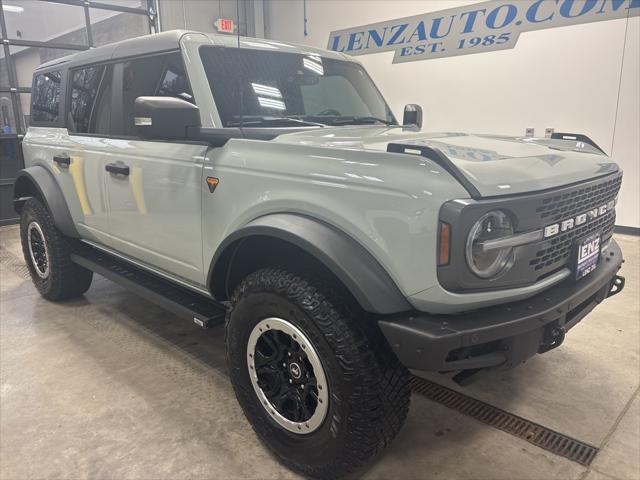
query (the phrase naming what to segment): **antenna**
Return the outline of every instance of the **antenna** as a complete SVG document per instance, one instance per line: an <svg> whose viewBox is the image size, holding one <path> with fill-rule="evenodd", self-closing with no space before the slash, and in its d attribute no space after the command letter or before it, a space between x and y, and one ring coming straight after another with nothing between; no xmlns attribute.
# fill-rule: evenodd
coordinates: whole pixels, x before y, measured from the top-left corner
<svg viewBox="0 0 640 480"><path fill-rule="evenodd" d="M236 12L237 16L236 20L237 30L237 44L238 50L240 47L240 8L239 6L240 0L236 0Z"/></svg>
<svg viewBox="0 0 640 480"><path fill-rule="evenodd" d="M240 111L239 128L242 133L243 125L243 112L244 108L243 103L243 90L244 90L242 82L239 78L238 80L239 96L240 107ZM237 17L236 19L237 37L237 45L238 51L240 48L240 0L236 0L236 13Z"/></svg>

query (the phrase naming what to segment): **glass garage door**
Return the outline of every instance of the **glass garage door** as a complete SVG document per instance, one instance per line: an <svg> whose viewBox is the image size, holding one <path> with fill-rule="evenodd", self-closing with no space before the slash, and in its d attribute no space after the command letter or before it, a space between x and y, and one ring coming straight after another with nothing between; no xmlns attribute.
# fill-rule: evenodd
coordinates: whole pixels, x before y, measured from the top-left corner
<svg viewBox="0 0 640 480"><path fill-rule="evenodd" d="M158 28L156 0L0 0L0 27L3 45L0 49L0 225L15 223L18 219L13 209L12 200L13 184L17 171L23 168L20 143L29 125L31 97L31 84L33 70L42 63L82 50L129 38L156 32Z"/></svg>

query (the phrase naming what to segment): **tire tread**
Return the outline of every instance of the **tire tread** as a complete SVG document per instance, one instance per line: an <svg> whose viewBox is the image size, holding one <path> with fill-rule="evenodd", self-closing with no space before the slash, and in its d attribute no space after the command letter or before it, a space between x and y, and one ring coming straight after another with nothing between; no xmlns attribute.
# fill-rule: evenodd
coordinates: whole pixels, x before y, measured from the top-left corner
<svg viewBox="0 0 640 480"><path fill-rule="evenodd" d="M36 198L31 198L24 205L21 218L21 236L23 253L34 284L43 297L52 301L60 301L78 297L87 291L91 284L93 272L82 267L71 261L71 254L73 250L72 239L68 238L58 230L48 209ZM30 257L27 236L27 228L32 218L40 224L44 234L49 255L50 269L49 278L43 280L36 273Z"/></svg>
<svg viewBox="0 0 640 480"><path fill-rule="evenodd" d="M316 478L338 478L365 464L389 445L400 430L407 417L410 399L409 377L406 368L400 364L373 321L353 313L348 300L334 289L321 282L308 280L304 277L281 268L265 268L249 275L238 285L231 299L232 308L247 295L267 291L281 295L304 310L314 321L331 347L341 367L344 376L352 385L351 393L345 400L349 404L348 431L340 455L324 465L313 467L293 462L276 451L273 452L288 466ZM260 431L262 425L253 425L257 433L269 447L268 432Z"/></svg>

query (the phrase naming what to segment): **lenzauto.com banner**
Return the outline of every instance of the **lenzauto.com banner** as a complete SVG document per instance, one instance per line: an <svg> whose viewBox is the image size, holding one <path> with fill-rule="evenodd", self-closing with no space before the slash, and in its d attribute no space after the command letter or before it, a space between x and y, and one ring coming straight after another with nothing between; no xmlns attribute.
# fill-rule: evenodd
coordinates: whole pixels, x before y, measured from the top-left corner
<svg viewBox="0 0 640 480"><path fill-rule="evenodd" d="M493 0L455 8L335 31L330 34L328 49L354 55L362 55L395 50L393 63L397 63L462 55L514 48L521 33L525 32L636 16L640 14L640 0Z"/></svg>

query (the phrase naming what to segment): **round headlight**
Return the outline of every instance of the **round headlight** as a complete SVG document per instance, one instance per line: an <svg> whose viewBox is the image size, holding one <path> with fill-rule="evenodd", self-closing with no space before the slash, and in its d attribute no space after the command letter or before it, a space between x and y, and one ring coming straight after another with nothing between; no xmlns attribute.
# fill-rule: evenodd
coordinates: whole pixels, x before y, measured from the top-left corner
<svg viewBox="0 0 640 480"><path fill-rule="evenodd" d="M513 247L486 248L485 242L513 235L514 231L510 217L505 213L499 210L489 212L479 219L470 230L466 244L466 257L469 267L473 273L482 278L490 278L495 276L511 265L513 256Z"/></svg>

